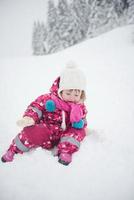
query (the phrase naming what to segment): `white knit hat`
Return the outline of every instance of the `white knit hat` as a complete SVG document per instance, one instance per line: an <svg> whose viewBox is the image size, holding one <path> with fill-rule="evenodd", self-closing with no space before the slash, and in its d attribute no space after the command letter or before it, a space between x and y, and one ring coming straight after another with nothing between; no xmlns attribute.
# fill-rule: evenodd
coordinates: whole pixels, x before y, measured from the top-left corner
<svg viewBox="0 0 134 200"><path fill-rule="evenodd" d="M83 72L78 68L74 62L69 62L66 66L66 67L62 72L60 76L60 80L58 93L61 94L59 93L63 90L75 89L84 90L85 92L86 86L86 78Z"/></svg>

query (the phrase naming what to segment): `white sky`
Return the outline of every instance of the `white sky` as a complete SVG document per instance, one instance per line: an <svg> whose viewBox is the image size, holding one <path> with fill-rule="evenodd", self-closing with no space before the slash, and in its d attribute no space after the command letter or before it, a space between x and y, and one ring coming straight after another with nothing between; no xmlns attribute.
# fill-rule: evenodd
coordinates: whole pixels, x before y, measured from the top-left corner
<svg viewBox="0 0 134 200"><path fill-rule="evenodd" d="M31 44L33 21L36 20L45 21L46 19L47 4L47 0L0 0L0 57L21 56L28 56L32 54Z"/></svg>

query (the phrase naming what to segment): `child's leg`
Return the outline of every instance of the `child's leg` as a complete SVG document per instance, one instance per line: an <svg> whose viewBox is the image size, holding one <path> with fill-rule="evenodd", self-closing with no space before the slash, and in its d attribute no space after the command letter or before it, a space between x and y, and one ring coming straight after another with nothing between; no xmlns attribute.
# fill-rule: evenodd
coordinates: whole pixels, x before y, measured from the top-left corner
<svg viewBox="0 0 134 200"><path fill-rule="evenodd" d="M72 160L72 154L77 151L79 150L80 146L80 142L84 139L85 135L85 130L83 129L79 130L72 128L69 129L63 134L57 147L58 151L59 158L59 162L65 165L68 165Z"/></svg>
<svg viewBox="0 0 134 200"><path fill-rule="evenodd" d="M41 145L49 140L49 136L50 132L45 125L46 124L37 124L37 125L29 127L24 128L21 132L21 133L16 136L13 140L12 143L9 148L7 152L2 157L2 161L5 162L12 161L14 157L14 154L19 153L28 152L30 149L40 147L38 146L43 146Z"/></svg>
<svg viewBox="0 0 134 200"><path fill-rule="evenodd" d="M35 148L37 146L35 145L30 143L28 139L24 133L23 131L15 137L12 142L6 153L2 156L1 160L4 162L9 162L13 161L14 157L14 155L18 153L23 154L24 152L28 152L31 148Z"/></svg>
<svg viewBox="0 0 134 200"><path fill-rule="evenodd" d="M65 165L68 165L72 160L72 154L77 151L78 151L78 150L80 147L80 142L78 141L73 137L69 135L64 137L62 137L58 145L58 152L59 162Z"/></svg>

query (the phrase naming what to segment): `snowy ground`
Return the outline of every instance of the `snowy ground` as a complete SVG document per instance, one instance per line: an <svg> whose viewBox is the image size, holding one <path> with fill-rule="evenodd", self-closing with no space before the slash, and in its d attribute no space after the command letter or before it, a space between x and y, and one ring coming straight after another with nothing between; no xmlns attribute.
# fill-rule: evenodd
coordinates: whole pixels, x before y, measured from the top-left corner
<svg viewBox="0 0 134 200"><path fill-rule="evenodd" d="M10 163L0 163L0 200L23 200L27 199L34 200L82 200L101 200L134 200L134 194L134 127L133 123L134 119L134 60L133 56L134 48L134 44L132 44L132 32L134 26L126 26L112 31L55 54L41 57L7 58L0 60L0 108L1 112L0 141L0 156L4 153L13 138L19 131L16 125L16 120L20 118L28 104L39 95L47 92L53 81L58 75L68 60L74 60L84 70L87 75L88 86L87 91L87 106L89 111L88 115L89 133L82 145L80 151L74 155L72 163L67 167L62 165L57 162L57 158L52 157L50 152L40 149L33 151L22 156L20 155L16 156L14 162Z"/></svg>

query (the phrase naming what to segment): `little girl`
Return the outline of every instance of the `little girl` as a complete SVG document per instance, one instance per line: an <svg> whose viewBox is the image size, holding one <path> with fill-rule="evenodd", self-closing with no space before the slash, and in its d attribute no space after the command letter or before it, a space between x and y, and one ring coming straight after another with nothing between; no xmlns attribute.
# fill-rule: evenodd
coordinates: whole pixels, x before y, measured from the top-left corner
<svg viewBox="0 0 134 200"><path fill-rule="evenodd" d="M84 73L74 65L70 65L65 68L61 74L54 82L50 90L50 93L46 94L40 96L28 106L22 118L16 124L21 127L22 131L14 138L9 148L5 154L1 158L2 162L10 162L14 160L14 155L19 153L22 154L34 148L41 147L45 149L53 149L54 156L58 156L58 160L61 164L68 165L72 160L72 154L77 151L80 147L80 143L84 138L86 134L85 128L87 127L86 116L87 112L84 104L85 96L85 87L86 85Z"/></svg>

